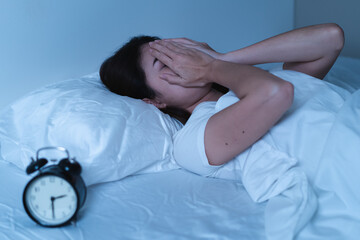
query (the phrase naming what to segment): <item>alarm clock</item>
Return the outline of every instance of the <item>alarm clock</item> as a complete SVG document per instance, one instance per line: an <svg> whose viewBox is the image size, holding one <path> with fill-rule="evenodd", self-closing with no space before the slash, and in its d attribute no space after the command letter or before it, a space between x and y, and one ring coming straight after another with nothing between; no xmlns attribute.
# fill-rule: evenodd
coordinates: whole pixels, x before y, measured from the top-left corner
<svg viewBox="0 0 360 240"><path fill-rule="evenodd" d="M81 166L74 158L70 159L70 155L67 149L60 147L45 147L38 150L36 154L36 160L32 159L26 170L26 174L30 174L38 170L38 174L31 179L27 184L23 193L23 204L26 212L31 219L42 226L47 227L56 227L65 225L75 220L75 218L79 210L84 204L86 197L86 187L84 182L80 175L81 171ZM45 150L54 150L66 153L67 156L59 161L55 164L45 166L49 161L45 158L39 158L39 153ZM52 162L58 160L54 159L51 159Z"/></svg>

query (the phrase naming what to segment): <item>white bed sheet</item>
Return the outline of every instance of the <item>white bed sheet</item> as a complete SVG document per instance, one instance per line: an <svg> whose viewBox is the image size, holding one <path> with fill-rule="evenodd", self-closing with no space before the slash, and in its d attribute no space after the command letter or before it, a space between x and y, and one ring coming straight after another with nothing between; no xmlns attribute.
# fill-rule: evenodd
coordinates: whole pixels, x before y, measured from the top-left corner
<svg viewBox="0 0 360 240"><path fill-rule="evenodd" d="M56 240L139 239L264 239L263 222L263 211L264 205L253 203L242 186L236 183L223 180L204 178L182 170L177 170L156 174L147 174L129 177L121 181L100 184L89 187L86 203L80 211L76 226L72 225L59 228L45 228L41 227L28 218L23 208L21 200L23 188L29 179L23 172L10 163L0 160L0 240Z"/></svg>
<svg viewBox="0 0 360 240"><path fill-rule="evenodd" d="M0 159L0 239L22 240L35 239L41 240L50 239L84 239L88 240L97 239L252 239L265 239L264 222L264 215L265 204L254 204L241 184L230 181L200 177L181 169L161 173L132 176L119 181L95 185L88 188L88 195L85 205L81 210L76 224L59 228L44 228L37 225L27 217L22 205L22 191L30 177L13 165ZM353 92L360 87L360 60L341 57L327 77L328 81L335 83ZM339 205L331 209L324 209L320 204L319 211L323 217L319 222L311 222L300 235L300 239L334 239L347 229L342 227L338 229L326 228L328 220L335 224ZM329 152L324 153L324 159L340 153L338 141L328 141ZM355 206L353 215L354 223L360 226L357 218L360 214L360 204L355 194L350 206ZM360 122L352 122L348 119L344 119L344 123L335 128L333 134L339 131L348 131L348 127ZM343 167L333 163L325 168L317 178L325 177L335 169ZM334 184L341 184L341 179L333 178ZM359 164L347 166L347 168L356 167L359 171L360 159ZM357 154L355 147L353 152L348 152L352 157ZM359 235L352 235L347 239L357 239ZM319 200L326 202L326 194ZM338 140L346 144L347 138ZM352 185L352 191L356 190L356 185ZM357 229L349 229L356 233ZM344 190L349 187L345 185Z"/></svg>

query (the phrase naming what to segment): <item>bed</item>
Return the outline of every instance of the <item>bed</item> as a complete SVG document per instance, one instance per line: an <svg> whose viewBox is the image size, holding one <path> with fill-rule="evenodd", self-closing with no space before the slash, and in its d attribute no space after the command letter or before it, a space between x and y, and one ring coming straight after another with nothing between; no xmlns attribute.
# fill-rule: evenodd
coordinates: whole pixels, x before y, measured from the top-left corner
<svg viewBox="0 0 360 240"><path fill-rule="evenodd" d="M180 168L173 159L172 154L171 136L181 127L180 123L164 115L145 103L105 93L106 89L100 84L97 73L50 85L28 94L3 110L0 116L0 240L47 239L167 239L266 239L264 211L268 202L254 203L240 182L202 177ZM27 176L24 170L37 149L46 145L60 145L67 148L83 166L83 177L87 186L88 193L86 201L73 224L58 228L45 228L36 224L27 216L22 204L22 194L25 186L32 176ZM344 189L357 190L350 199L351 205L319 205L318 211L296 238L299 239L357 239L360 234L360 190L357 177L352 187L344 185ZM325 80L354 94L360 87L360 60L341 56ZM359 147L360 126L347 125L345 131L349 131L348 139L338 139L353 148L352 156L358 159L349 167L360 171ZM334 217L328 219L320 216L324 211ZM355 112L360 115L360 107L355 103ZM341 175L339 179L334 179L334 184L341 184ZM338 154L335 148L333 152L323 153L330 155ZM320 199L323 193L318 189L316 193ZM351 207L344 215L341 209ZM347 158L344 154L338 158ZM101 89L95 93L94 88ZM106 131L107 127L113 131Z"/></svg>

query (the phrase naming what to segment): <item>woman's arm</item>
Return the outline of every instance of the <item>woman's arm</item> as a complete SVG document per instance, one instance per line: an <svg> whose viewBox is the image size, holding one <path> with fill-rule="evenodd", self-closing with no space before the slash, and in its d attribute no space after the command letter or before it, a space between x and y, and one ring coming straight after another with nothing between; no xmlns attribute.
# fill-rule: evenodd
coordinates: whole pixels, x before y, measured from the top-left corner
<svg viewBox="0 0 360 240"><path fill-rule="evenodd" d="M261 69L248 65L217 60L200 51L167 41L159 41L154 43L150 44L153 56L157 58L174 71L179 76L169 75L165 75L161 77L173 84L178 84L186 87L193 86L202 87L209 83L214 82L229 88L242 100L213 115L209 120L205 129L205 151L210 164L213 165L220 165L229 161L249 147L269 130L280 118L287 109L291 106L293 97L293 85Z"/></svg>
<svg viewBox="0 0 360 240"><path fill-rule="evenodd" d="M344 33L339 25L331 23L326 24L322 24L296 29L267 39L247 47L224 54L218 53L213 50L205 43L201 43L187 39L172 39L172 41L180 42L203 51L216 58L226 61L252 65L277 62L284 62L283 69L299 71L321 79L325 77L340 53L344 44Z"/></svg>
<svg viewBox="0 0 360 240"><path fill-rule="evenodd" d="M344 44L344 34L342 29L336 24L329 23L311 26L297 29L281 34L244 48L223 55L223 59L229 61L254 65L256 64L276 62L284 62L284 69L299 71L321 79L325 77L340 53Z"/></svg>
<svg viewBox="0 0 360 240"><path fill-rule="evenodd" d="M209 77L215 82L232 90L241 100L217 113L210 118L205 129L205 149L208 160L211 165L220 165L229 161L248 148L260 138L277 122L287 109L291 106L294 92L292 84L282 80L267 72L249 65L244 65L221 61L213 62L212 71L209 71Z"/></svg>

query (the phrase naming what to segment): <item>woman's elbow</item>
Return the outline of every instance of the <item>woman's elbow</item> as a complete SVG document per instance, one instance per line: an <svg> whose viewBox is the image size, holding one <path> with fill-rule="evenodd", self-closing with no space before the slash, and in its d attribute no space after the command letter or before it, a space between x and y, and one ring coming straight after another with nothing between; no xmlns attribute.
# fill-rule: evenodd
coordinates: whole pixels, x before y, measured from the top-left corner
<svg viewBox="0 0 360 240"><path fill-rule="evenodd" d="M330 24L326 24L326 30L328 35L328 39L331 44L334 51L339 52L343 49L345 42L345 36L344 31L338 24L334 23L328 23Z"/></svg>
<svg viewBox="0 0 360 240"><path fill-rule="evenodd" d="M293 102L294 96L294 86L293 84L289 82L284 80L280 80L275 83L268 85L269 87L266 91L266 92L261 93L261 97L265 100L264 103L268 104L269 107L272 107L277 109L281 111L279 112L284 112L290 108Z"/></svg>
<svg viewBox="0 0 360 240"><path fill-rule="evenodd" d="M278 100L278 102L281 108L285 111L290 108L293 102L294 96L294 85L291 83L286 81L282 81L279 85L277 89L276 96Z"/></svg>
<svg viewBox="0 0 360 240"><path fill-rule="evenodd" d="M287 109L290 108L293 102L294 98L294 85L291 83L286 81L284 84L284 91L283 89L285 96L285 100L287 104Z"/></svg>

